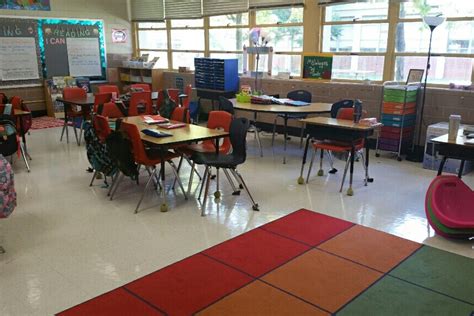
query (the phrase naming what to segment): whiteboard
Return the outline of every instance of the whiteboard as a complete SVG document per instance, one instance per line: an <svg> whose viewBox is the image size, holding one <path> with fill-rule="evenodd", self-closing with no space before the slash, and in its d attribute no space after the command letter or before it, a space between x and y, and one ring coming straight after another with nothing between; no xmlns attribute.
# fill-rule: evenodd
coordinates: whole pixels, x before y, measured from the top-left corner
<svg viewBox="0 0 474 316"><path fill-rule="evenodd" d="M34 37L5 37L0 40L0 78L4 81L39 79L38 60L36 50L36 43Z"/></svg>
<svg viewBox="0 0 474 316"><path fill-rule="evenodd" d="M99 38L66 38L67 46L67 50L70 75L75 77L80 76L85 76L89 77L96 76L102 76L101 57L100 59Z"/></svg>

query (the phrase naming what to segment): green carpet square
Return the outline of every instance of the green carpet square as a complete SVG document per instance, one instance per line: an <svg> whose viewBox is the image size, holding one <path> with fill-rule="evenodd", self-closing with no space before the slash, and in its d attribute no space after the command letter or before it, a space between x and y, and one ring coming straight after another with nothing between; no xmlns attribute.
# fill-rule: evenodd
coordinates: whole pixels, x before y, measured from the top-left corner
<svg viewBox="0 0 474 316"><path fill-rule="evenodd" d="M396 316L403 315L428 315L433 316L438 315L442 316L451 315L462 315L469 316L474 310L474 306L422 288L386 275L385 277L341 310L337 315L392 315Z"/></svg>
<svg viewBox="0 0 474 316"><path fill-rule="evenodd" d="M474 304L474 260L469 258L454 254L431 247L425 246L417 252L389 274L399 278L453 297Z"/></svg>

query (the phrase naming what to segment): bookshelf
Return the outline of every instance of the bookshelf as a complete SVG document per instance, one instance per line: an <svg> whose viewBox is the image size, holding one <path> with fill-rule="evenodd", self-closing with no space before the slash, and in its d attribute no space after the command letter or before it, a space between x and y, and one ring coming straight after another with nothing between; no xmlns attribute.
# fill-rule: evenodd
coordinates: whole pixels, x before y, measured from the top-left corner
<svg viewBox="0 0 474 316"><path fill-rule="evenodd" d="M146 83L151 85L153 91L157 91L163 88L163 74L165 70L161 69L138 68L122 67L118 67L118 76L119 82L123 85L128 85L136 83Z"/></svg>

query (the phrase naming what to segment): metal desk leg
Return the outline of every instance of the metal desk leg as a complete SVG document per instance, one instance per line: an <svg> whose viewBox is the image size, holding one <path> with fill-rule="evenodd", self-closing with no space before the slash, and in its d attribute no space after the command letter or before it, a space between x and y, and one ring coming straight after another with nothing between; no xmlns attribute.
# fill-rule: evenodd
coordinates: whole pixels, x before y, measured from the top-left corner
<svg viewBox="0 0 474 316"><path fill-rule="evenodd" d="M374 179L369 177L369 158L370 150L367 139L365 139L365 149L366 153L365 162L366 169L365 167L366 173L366 178L367 182L371 183L375 180Z"/></svg>
<svg viewBox="0 0 474 316"><path fill-rule="evenodd" d="M19 121L20 128L22 136L22 139L24 151L25 156L30 160L32 160L32 159L28 152L26 140L26 134L24 131L24 129L22 117L18 117Z"/></svg>
<svg viewBox="0 0 474 316"><path fill-rule="evenodd" d="M462 160L460 166L458 174L458 178L460 178L461 180L462 177L465 164L465 160Z"/></svg>
<svg viewBox="0 0 474 316"><path fill-rule="evenodd" d="M160 207L160 211L162 212L166 212L168 211L168 207L166 201L166 197L165 178L165 164L166 162L164 156L164 152L162 149L161 154L161 172L160 176L162 183L163 190L162 191L162 203Z"/></svg>
<svg viewBox="0 0 474 316"><path fill-rule="evenodd" d="M349 187L347 191L347 195L352 196L354 193L352 188L353 178L354 165L355 155L355 148L353 142L351 148L350 168L350 172Z"/></svg>
<svg viewBox="0 0 474 316"><path fill-rule="evenodd" d="M286 113L284 116L284 151L283 164L286 164L286 158L287 140L287 130L288 120L288 116Z"/></svg>
<svg viewBox="0 0 474 316"><path fill-rule="evenodd" d="M444 166L447 160L447 156L444 156L440 164L438 171L437 176L440 176L441 175L444 168Z"/></svg>
<svg viewBox="0 0 474 316"><path fill-rule="evenodd" d="M300 184L304 184L304 180L303 176L304 168L306 162L308 149L309 148L309 144L312 136L308 135L306 142L301 168L300 175L297 181L299 185Z"/></svg>
<svg viewBox="0 0 474 316"><path fill-rule="evenodd" d="M64 124L61 135L60 140L61 141L62 141L64 133L65 131L66 133L66 137L67 143L69 143L68 128L68 123L67 108L67 104L65 103L63 103L64 115Z"/></svg>

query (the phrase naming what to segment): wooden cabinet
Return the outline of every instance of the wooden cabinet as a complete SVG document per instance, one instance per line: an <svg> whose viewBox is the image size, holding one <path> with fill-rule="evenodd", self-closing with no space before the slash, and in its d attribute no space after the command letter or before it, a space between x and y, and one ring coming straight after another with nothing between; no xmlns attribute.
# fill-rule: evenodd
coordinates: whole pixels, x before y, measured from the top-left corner
<svg viewBox="0 0 474 316"><path fill-rule="evenodd" d="M119 67L118 72L119 82L123 85L128 85L136 83L146 83L151 85L154 92L163 88L163 72L166 70L160 69L134 68L123 67Z"/></svg>

